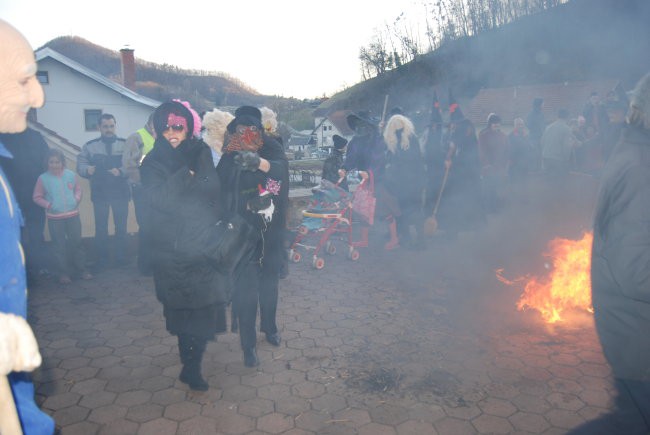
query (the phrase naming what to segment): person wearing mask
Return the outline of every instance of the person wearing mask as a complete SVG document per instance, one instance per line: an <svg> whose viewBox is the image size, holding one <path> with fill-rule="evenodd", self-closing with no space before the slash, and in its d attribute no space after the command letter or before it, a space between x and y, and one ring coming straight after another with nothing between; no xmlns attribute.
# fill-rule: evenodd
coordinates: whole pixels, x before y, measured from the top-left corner
<svg viewBox="0 0 650 435"><path fill-rule="evenodd" d="M143 127L127 137L124 152L122 158L122 166L128 177L128 181L131 188L131 193L134 205L135 215L138 226L138 244L137 265L139 270L144 276L151 276L150 250L148 238L148 231L147 224L148 220L146 203L143 198L140 176L140 164L145 155L154 147L153 113L148 118L146 123Z"/></svg>
<svg viewBox="0 0 650 435"><path fill-rule="evenodd" d="M130 197L128 181L128 175L122 168L122 159L126 144L125 140L116 136L116 121L113 115L104 112L99 119L98 126L101 136L86 143L77 157L77 173L81 176L90 180L91 200L93 204L95 231L96 265L98 269L106 267L109 263L108 236L108 224L109 210L112 211L115 231L115 244L113 248L113 263L117 266L126 264L127 245L126 236L127 230L128 204Z"/></svg>
<svg viewBox="0 0 650 435"><path fill-rule="evenodd" d="M153 279L157 298L162 304L167 330L178 337L179 354L183 366L178 378L193 390L206 391L209 387L201 372L201 365L207 342L213 339L215 335L226 331L225 308L230 299L230 288L226 277L217 270L204 253L209 240L191 235L202 234L217 223L221 216L220 202L221 184L213 165L210 148L198 138L200 131L200 121L188 107L179 101L169 101L160 105L154 112L153 123L156 136L154 147L145 157L140 168L141 178L144 194L149 206L149 216ZM180 245L185 246L183 250L177 249Z"/></svg>
<svg viewBox="0 0 650 435"><path fill-rule="evenodd" d="M637 84L632 94L622 138L614 149L603 171L594 218L591 260L591 290L596 330L606 358L612 369L618 395L614 411L578 427L571 434L650 434L650 342L645 335L650 328L650 231L650 124L650 74L646 74Z"/></svg>
<svg viewBox="0 0 650 435"><path fill-rule="evenodd" d="M238 204L238 211L250 224L259 229L262 237L249 258L240 263L234 272L233 313L237 320L245 367L253 367L259 365L256 349L256 319L259 299L260 309L260 330L265 333L266 341L275 346L280 346L281 338L276 322L276 315L280 274L287 255L284 246L284 232L288 206L289 171L287 159L281 144L265 134L260 109L250 106L242 106L235 111L235 118L227 125L228 132L223 154L216 169L224 189L223 208L230 204Z"/></svg>
<svg viewBox="0 0 650 435"><path fill-rule="evenodd" d="M55 430L55 423L51 417L39 409L34 399L34 387L29 373L40 366L42 360L34 334L27 321L27 289L24 260L20 239L20 229L22 222L22 213L6 176L0 167L0 265L0 341L0 395L0 406L4 410L0 423L0 433L22 433L26 435L52 435ZM25 37L6 21L0 19L0 114L0 133L19 133L27 129L27 108L40 108L44 103L43 90L36 76L37 66L33 51ZM0 141L0 156L7 158L13 157Z"/></svg>

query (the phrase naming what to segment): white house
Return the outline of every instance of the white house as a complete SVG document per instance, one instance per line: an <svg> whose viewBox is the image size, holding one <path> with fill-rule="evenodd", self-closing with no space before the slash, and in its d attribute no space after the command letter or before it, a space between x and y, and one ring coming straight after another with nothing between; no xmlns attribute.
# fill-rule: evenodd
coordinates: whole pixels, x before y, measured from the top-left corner
<svg viewBox="0 0 650 435"><path fill-rule="evenodd" d="M45 105L36 111L36 121L64 138L73 144L81 147L88 141L99 136L97 121L103 113L113 114L117 122L117 136L126 137L144 125L150 113L158 106L160 102L138 94L125 86L115 82L55 51L47 47L39 50L35 53L38 66L37 76L43 87L45 94ZM133 50L122 50L122 60L129 56L132 62ZM125 77L135 77L134 71L130 73L122 72ZM134 62L124 63L123 67L130 65L134 68Z"/></svg>
<svg viewBox="0 0 650 435"><path fill-rule="evenodd" d="M49 147L59 149L65 154L67 167L75 170L77 156L86 142L99 136L97 121L103 112L113 114L117 122L117 134L121 137L127 137L145 124L149 114L162 103L138 94L121 84L117 83L49 48L44 48L35 52L38 65L37 76L42 85L45 93L45 105L30 114L30 126L42 134ZM94 236L94 221L88 180L82 179L83 198L80 207L82 222L82 233L84 237ZM132 50L122 50L123 74L127 83L135 84L135 74ZM138 231L132 203L130 203L129 219L127 225L127 232L132 233ZM111 218L109 232L114 232Z"/></svg>

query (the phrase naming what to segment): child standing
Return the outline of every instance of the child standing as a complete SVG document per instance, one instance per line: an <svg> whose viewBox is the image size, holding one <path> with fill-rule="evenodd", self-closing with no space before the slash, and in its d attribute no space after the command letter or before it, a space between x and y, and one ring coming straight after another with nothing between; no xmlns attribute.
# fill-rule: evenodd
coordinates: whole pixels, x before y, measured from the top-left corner
<svg viewBox="0 0 650 435"><path fill-rule="evenodd" d="M91 279L92 275L85 269L85 259L83 253L81 233L81 224L78 207L82 194L78 176L72 171L65 168L65 159L62 152L52 148L47 155L47 163L48 171L40 175L34 188L33 197L34 202L45 209L48 223L48 227L53 246L54 253L55 267L59 275L59 284L70 284L72 275L79 275L84 279Z"/></svg>

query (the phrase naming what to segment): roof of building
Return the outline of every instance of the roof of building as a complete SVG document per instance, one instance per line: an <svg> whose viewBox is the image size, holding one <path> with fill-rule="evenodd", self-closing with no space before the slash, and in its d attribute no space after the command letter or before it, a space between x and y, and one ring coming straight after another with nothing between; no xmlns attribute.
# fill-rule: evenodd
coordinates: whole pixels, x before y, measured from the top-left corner
<svg viewBox="0 0 650 435"><path fill-rule="evenodd" d="M503 124L512 125L514 119L519 117L525 119L532 107L532 101L538 97L544 99L543 112L547 120L552 120L556 118L557 110L561 108L567 109L572 118L582 114L583 108L593 90L597 92L603 100L607 93L616 87L618 80L602 80L598 81L569 82L550 84L544 84L498 88L482 89L470 102L467 108L461 107L467 118L477 125L486 125L488 115L493 112L500 116Z"/></svg>
<svg viewBox="0 0 650 435"><path fill-rule="evenodd" d="M125 97L152 108L158 107L161 102L141 95L116 82L111 80L50 48L46 47L38 50L35 54L37 62L48 57L53 59L97 82L119 93Z"/></svg>

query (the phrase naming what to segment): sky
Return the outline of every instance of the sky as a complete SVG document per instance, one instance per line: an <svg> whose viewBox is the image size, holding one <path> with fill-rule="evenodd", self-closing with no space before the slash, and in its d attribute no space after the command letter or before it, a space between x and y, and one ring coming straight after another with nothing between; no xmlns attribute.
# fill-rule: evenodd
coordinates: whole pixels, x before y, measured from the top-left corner
<svg viewBox="0 0 650 435"><path fill-rule="evenodd" d="M166 63L182 68L222 72L241 81L262 94L301 98L313 98L331 95L362 81L359 54L360 48L369 44L379 28L383 29L404 11L421 9L423 1L407 0L380 1L376 0L247 0L175 0L114 0L105 2L70 0L0 0L0 16L24 34L35 50L58 36L78 36L102 47L116 51L127 46L134 50L135 58L156 63Z"/></svg>

